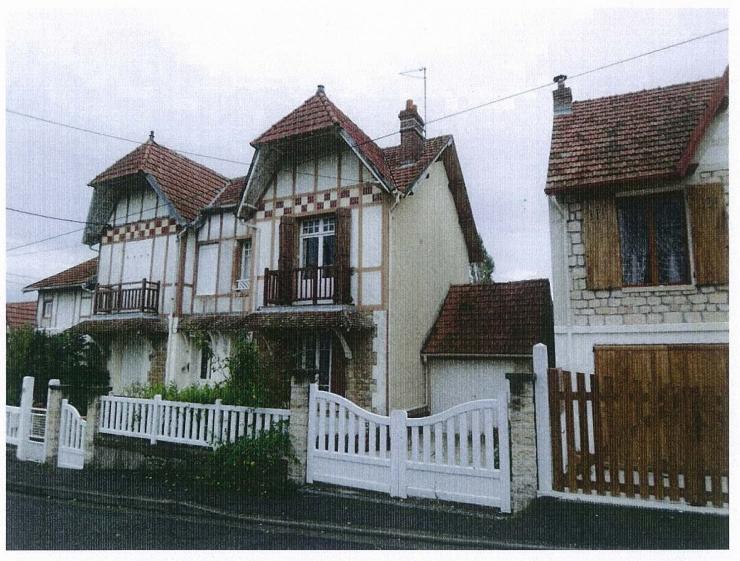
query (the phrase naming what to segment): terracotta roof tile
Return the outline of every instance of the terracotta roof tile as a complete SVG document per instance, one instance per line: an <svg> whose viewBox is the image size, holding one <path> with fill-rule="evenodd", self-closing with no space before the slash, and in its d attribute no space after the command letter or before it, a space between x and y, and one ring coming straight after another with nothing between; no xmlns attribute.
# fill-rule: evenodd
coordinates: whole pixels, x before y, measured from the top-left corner
<svg viewBox="0 0 740 561"><path fill-rule="evenodd" d="M622 182L683 176L687 171L696 146L727 92L728 76L727 70L722 77L602 98L572 102L572 113L554 116L546 192L551 193Z"/></svg>
<svg viewBox="0 0 740 561"><path fill-rule="evenodd" d="M35 327L36 323L36 310L37 304L36 300L31 302L24 302L6 303L6 325L8 329L29 326Z"/></svg>
<svg viewBox="0 0 740 561"><path fill-rule="evenodd" d="M87 334L117 334L125 332L153 333L166 334L168 331L167 319L163 316L158 317L146 318L132 318L89 320L83 321L69 328L67 331L74 333Z"/></svg>
<svg viewBox="0 0 740 561"><path fill-rule="evenodd" d="M533 345L540 342L551 346L553 337L552 308L549 281L544 279L502 283L455 285L451 286L435 323L422 349L422 354L437 355L506 355L531 354Z"/></svg>
<svg viewBox="0 0 740 561"><path fill-rule="evenodd" d="M331 102L323 91L319 91L299 107L277 122L252 142L253 146L304 135L334 128L341 128L347 133L354 143L357 149L376 169L385 181L392 183L393 179L391 172L386 163L381 148L361 130L358 126L335 105Z"/></svg>
<svg viewBox="0 0 740 561"><path fill-rule="evenodd" d="M207 167L183 156L174 151L149 140L119 160L92 180L89 184L94 187L105 184L124 177L142 173L151 174L157 180L164 194L183 218L191 222L201 209L207 206L229 183L228 179Z"/></svg>
<svg viewBox="0 0 740 561"><path fill-rule="evenodd" d="M239 203L241 195L246 183L246 176L241 176L241 177L230 179L225 188L218 194L213 202L210 206L215 207L226 207L235 205Z"/></svg>
<svg viewBox="0 0 740 561"><path fill-rule="evenodd" d="M372 318L367 315L356 311L342 310L333 311L302 311L256 312L248 314L209 314L184 316L180 321L179 328L184 331L203 330L242 330L299 329L340 328L346 330L365 330L372 329L373 325Z"/></svg>
<svg viewBox="0 0 740 561"><path fill-rule="evenodd" d="M98 258L96 257L27 286L22 290L26 292L41 289L45 289L69 287L79 286L95 278L97 274Z"/></svg>
<svg viewBox="0 0 740 561"><path fill-rule="evenodd" d="M421 155L417 161L409 164L402 164L400 159L401 155L401 145L391 147L383 148L383 154L391 171L395 185L400 190L404 192L417 181L420 175L434 160L440 153L443 148L448 145L452 138L449 134L425 140Z"/></svg>

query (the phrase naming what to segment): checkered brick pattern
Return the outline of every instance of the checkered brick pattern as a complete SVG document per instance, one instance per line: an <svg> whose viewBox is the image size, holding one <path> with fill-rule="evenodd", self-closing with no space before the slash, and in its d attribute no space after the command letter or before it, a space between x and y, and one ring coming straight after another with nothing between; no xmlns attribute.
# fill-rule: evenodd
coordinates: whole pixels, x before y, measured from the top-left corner
<svg viewBox="0 0 740 561"><path fill-rule="evenodd" d="M382 191L378 184L365 183L345 188L293 196L272 201L263 201L259 203L255 219L259 220L291 214L298 215L317 211L334 209L340 207L353 207L361 204L370 204L382 201Z"/></svg>
<svg viewBox="0 0 740 561"><path fill-rule="evenodd" d="M156 219L128 224L109 229L105 233L102 237L101 243L114 243L126 240L135 240L164 235L172 234L177 232L177 226L175 220L170 218L158 218Z"/></svg>

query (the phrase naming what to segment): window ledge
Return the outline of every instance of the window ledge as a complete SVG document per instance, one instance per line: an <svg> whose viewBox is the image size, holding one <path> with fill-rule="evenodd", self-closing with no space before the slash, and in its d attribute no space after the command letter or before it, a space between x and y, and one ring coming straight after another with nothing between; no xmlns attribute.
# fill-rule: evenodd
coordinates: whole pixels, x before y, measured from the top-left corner
<svg viewBox="0 0 740 561"><path fill-rule="evenodd" d="M666 291L674 291L695 290L696 286L693 284L683 284L679 285L657 285L633 287L622 287L623 293L636 293L643 292Z"/></svg>

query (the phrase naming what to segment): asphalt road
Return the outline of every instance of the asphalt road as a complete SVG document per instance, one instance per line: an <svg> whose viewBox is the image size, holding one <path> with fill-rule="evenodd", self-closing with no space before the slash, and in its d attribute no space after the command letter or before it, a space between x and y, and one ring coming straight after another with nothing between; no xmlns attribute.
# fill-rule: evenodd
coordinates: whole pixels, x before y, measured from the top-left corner
<svg viewBox="0 0 740 561"><path fill-rule="evenodd" d="M321 531L304 531L263 524L240 524L201 517L191 517L128 509L121 507L104 507L92 504L11 493L7 493L6 544L7 550L60 550L231 549L329 549L429 549L436 546L427 542L377 538L349 534L344 536L330 535Z"/></svg>

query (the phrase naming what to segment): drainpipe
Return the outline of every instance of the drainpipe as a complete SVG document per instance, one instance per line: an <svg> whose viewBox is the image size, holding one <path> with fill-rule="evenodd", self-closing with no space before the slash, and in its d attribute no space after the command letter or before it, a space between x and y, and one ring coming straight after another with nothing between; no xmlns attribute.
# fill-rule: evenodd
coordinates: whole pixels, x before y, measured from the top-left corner
<svg viewBox="0 0 740 561"><path fill-rule="evenodd" d="M569 235L567 229L567 212L560 204L557 200L555 195L551 195L550 199L560 215L563 222L564 241L562 245L562 257L565 268L566 300L566 366L571 363L571 359L573 340L572 312L571 299L572 282L568 260L568 255Z"/></svg>

